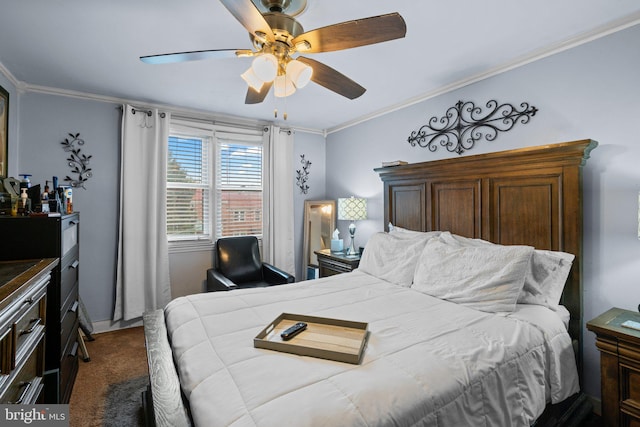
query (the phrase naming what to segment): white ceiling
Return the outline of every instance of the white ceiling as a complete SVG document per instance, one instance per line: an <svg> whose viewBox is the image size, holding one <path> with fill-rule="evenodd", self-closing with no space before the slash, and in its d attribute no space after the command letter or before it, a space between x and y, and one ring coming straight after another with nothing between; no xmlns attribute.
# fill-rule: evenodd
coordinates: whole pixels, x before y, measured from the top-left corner
<svg viewBox="0 0 640 427"><path fill-rule="evenodd" d="M479 79L640 22L640 2L633 0L542 0L535 1L483 0L430 1L424 0L308 0L307 9L297 18L306 31L344 21L399 11L406 21L407 33L405 38L374 45L336 52L307 55L336 69L367 88L367 93L355 100L349 100L313 83L287 98L274 98L271 93L261 105L244 105L246 85L239 75L250 65L250 58L233 58L158 65L143 64L138 56L193 50L251 48L251 42L244 28L218 0L45 0L5 1L0 8L0 70L26 90L63 92L96 95L103 99L126 100L268 121L274 121L274 108L287 113L289 126L330 132Z"/></svg>

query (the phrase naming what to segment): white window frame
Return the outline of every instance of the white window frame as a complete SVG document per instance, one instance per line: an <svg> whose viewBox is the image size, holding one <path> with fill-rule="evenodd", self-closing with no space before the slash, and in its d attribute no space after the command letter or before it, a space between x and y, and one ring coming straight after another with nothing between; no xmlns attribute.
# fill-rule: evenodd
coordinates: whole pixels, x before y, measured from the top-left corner
<svg viewBox="0 0 640 427"><path fill-rule="evenodd" d="M179 136L189 138L197 138L206 141L207 156L206 163L208 180L197 187L204 188L208 196L208 201L207 206L208 214L202 219L206 222L205 229L206 233L201 236L192 236L167 235L169 246L169 253L208 250L213 249L213 245L215 240L215 230L214 226L215 222L214 195L214 179L215 149L214 126L213 124L192 121L171 119L169 136ZM179 183L171 184L172 189L182 187ZM193 188L194 186L189 185L184 188ZM171 185L167 182L167 189Z"/></svg>
<svg viewBox="0 0 640 427"><path fill-rule="evenodd" d="M206 186L208 190L208 235L199 237L189 236L167 236L168 240L170 253L187 252L207 250L212 250L218 237L218 224L216 200L218 190L215 181L216 169L218 161L220 140L229 140L239 144L258 145L262 147L262 167L264 172L265 164L265 146L262 139L263 135L262 127L248 128L221 125L203 121L178 119L171 119L169 136L178 136L208 139L208 182ZM264 213L261 207L260 214L264 234ZM264 196L264 180L262 186L263 198ZM261 246L262 242L262 236L258 236Z"/></svg>
<svg viewBox="0 0 640 427"><path fill-rule="evenodd" d="M215 141L215 163L218 164L220 155L219 150L221 144L226 142L236 144L248 146L257 146L261 147L261 167L263 172L261 178L262 181L261 190L263 201L261 209L260 221L262 222L262 234L256 236L261 244L264 232L264 213L262 212L264 208L264 189L265 185L264 181L265 153L264 137L262 128L246 129L229 127L217 126L214 133ZM218 229L222 225L218 224L217 211L217 206L214 201L216 217L213 224L216 235L218 234ZM217 201L218 195L218 189L216 184L214 184L214 194L213 199ZM245 218L248 211L243 211Z"/></svg>

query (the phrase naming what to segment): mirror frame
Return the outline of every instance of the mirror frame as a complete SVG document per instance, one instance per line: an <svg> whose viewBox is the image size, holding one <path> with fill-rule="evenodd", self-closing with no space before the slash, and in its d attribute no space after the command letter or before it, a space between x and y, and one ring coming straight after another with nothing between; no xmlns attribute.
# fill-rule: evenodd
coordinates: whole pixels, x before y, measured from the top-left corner
<svg viewBox="0 0 640 427"><path fill-rule="evenodd" d="M303 219L304 223L303 251L302 268L302 280L307 280L307 269L310 265L309 262L310 254L310 224L309 226L311 209L316 206L330 205L332 208L332 213L330 219L330 229L332 234L336 227L336 200L305 200L304 205L304 215Z"/></svg>
<svg viewBox="0 0 640 427"><path fill-rule="evenodd" d="M9 92L0 85L0 178L8 178L8 154L9 110ZM5 191L0 185L0 192Z"/></svg>

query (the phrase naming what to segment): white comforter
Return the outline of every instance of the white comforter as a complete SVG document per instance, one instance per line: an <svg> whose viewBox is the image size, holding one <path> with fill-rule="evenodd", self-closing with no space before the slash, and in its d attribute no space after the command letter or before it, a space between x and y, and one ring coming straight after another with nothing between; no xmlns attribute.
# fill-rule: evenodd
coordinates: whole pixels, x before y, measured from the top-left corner
<svg viewBox="0 0 640 427"><path fill-rule="evenodd" d="M555 313L541 306L528 306L509 315L498 315L479 311L434 298L409 288L396 286L357 270L350 273L323 279L275 287L193 295L174 300L165 309L166 321L183 390L189 400L194 422L199 426L505 426L529 426L542 412L547 400L559 401L578 391L577 375L569 338L562 322ZM370 334L362 364L355 365L255 348L252 341L259 331L282 312L296 313L367 322ZM537 326L528 322L533 319L540 319Z"/></svg>

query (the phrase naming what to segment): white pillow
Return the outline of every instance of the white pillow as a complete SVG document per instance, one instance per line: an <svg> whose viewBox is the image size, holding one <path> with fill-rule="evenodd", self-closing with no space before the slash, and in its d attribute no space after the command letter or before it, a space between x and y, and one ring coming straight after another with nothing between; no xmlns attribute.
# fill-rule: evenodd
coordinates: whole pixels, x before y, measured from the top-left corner
<svg viewBox="0 0 640 427"><path fill-rule="evenodd" d="M525 304L535 304L544 306L553 310L558 310L559 302L575 256L564 252L544 250L534 250L525 280L523 290L518 299L518 303ZM468 246L476 246L496 245L485 240L468 238L447 232L441 233L441 239L449 244Z"/></svg>
<svg viewBox="0 0 640 427"><path fill-rule="evenodd" d="M523 304L536 304L545 306L553 310L558 310L559 304L575 255L563 252L540 250L535 250L532 259L523 290L518 301Z"/></svg>
<svg viewBox="0 0 640 427"><path fill-rule="evenodd" d="M359 264L358 270L395 284L406 287L411 286L417 262L429 237L422 234L410 236L379 232L371 236L367 243Z"/></svg>
<svg viewBox="0 0 640 427"><path fill-rule="evenodd" d="M414 277L412 288L429 295L487 312L512 312L515 308L518 297L522 290L527 269L534 249L528 246L502 246L498 245L468 246L457 246L448 244L439 237L428 241L419 260Z"/></svg>
<svg viewBox="0 0 640 427"><path fill-rule="evenodd" d="M388 229L389 227L389 234L395 235L399 237L410 238L421 236L427 239L438 236L440 235L441 231L435 231L425 232L406 229L401 227L395 226L389 222Z"/></svg>

